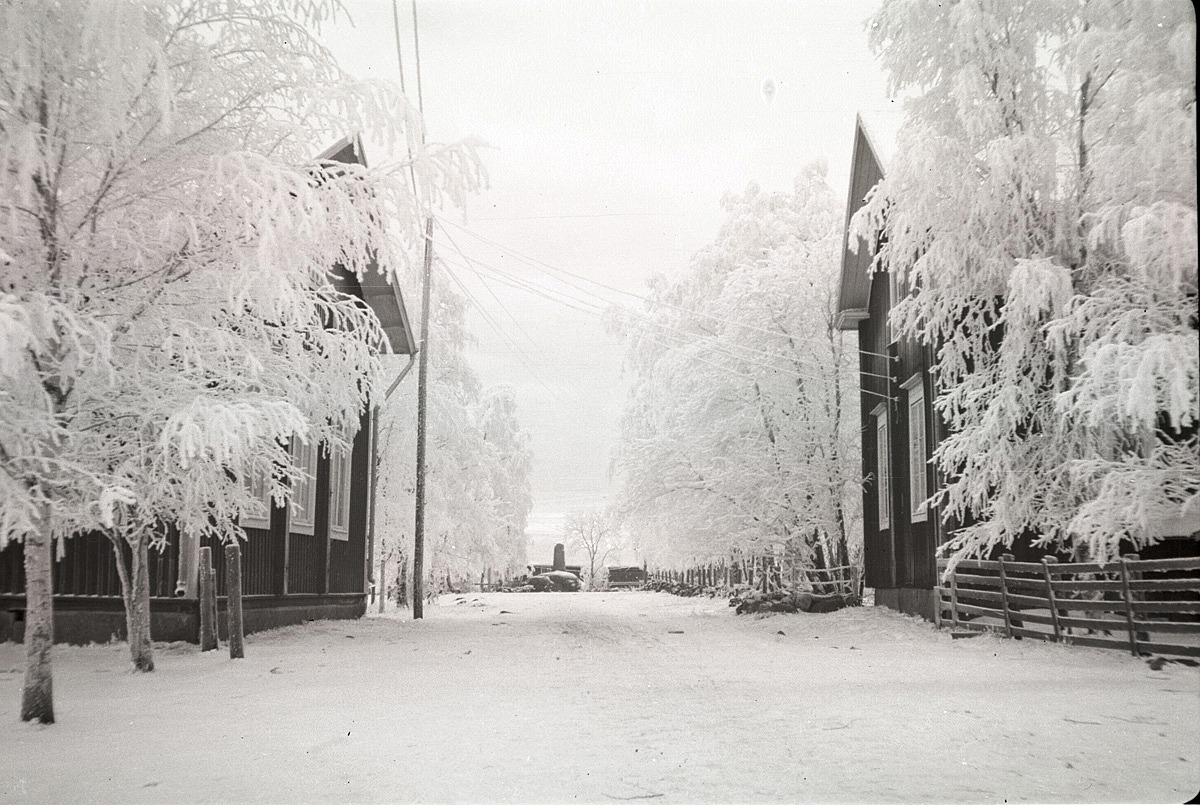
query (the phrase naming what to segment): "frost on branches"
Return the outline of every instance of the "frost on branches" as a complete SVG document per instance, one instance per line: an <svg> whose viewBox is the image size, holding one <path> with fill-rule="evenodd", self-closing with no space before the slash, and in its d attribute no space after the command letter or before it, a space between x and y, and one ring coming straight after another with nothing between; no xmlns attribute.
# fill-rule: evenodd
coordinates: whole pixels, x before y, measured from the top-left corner
<svg viewBox="0 0 1200 805"><path fill-rule="evenodd" d="M532 456L527 434L519 424L513 391L507 387L485 388L467 360L466 300L446 286L447 273L434 273L430 317L430 367L428 393L428 439L425 523L425 564L429 576L426 591L436 592L477 582L486 571L517 573L525 567L525 528L532 505L530 486ZM398 565L385 571L385 578L409 579L414 516L416 449L415 410L416 383L407 380L397 389L398 400L389 405L381 438L379 507L380 529L390 545L404 546L389 559Z"/></svg>
<svg viewBox="0 0 1200 805"><path fill-rule="evenodd" d="M167 521L193 533L238 539L237 518L255 505L243 481L255 475L267 478L276 500L285 502L295 476L285 445L292 437L341 445L345 429L353 430L376 375L381 333L373 316L333 287L330 272L336 264L358 274L375 265L404 266L406 242L416 242L417 204L397 170L313 165L311 154L341 136L370 127L397 138L419 123L400 95L381 85L355 85L342 74L313 34L338 8L333 2L114 2L5 3L0 15L0 248L5 254L0 286L0 542L24 540L30 620L26 640L30 658L23 718L50 721L49 677L51 541L98 530L142 556ZM477 181L472 153L434 148L417 151L417 165L431 180L425 203Z"/></svg>
<svg viewBox="0 0 1200 805"><path fill-rule="evenodd" d="M1184 2L1025 2L890 0L871 22L871 38L889 72L893 89L912 94L894 165L854 221L857 232L881 243L876 267L895 272L908 293L893 312L904 332L936 347L937 408L952 433L933 455L948 483L936 501L961 527L949 547L958 556L980 554L1024 536L1099 561L1158 542L1169 523L1200 518L1200 460L1197 441L1198 389L1195 44L1195 12Z"/></svg>
<svg viewBox="0 0 1200 805"><path fill-rule="evenodd" d="M634 534L653 535L654 543L638 546L641 553L662 562L789 550L821 567L845 564L851 551L847 538L858 515L858 418L853 355L834 324L839 205L825 182L825 165L808 166L789 193L764 193L755 186L723 200L728 216L715 242L694 256L690 270L676 281L660 276L651 281L650 300L643 311L615 310L611 321L628 340L627 365L634 375L615 463L624 480L618 509Z"/></svg>

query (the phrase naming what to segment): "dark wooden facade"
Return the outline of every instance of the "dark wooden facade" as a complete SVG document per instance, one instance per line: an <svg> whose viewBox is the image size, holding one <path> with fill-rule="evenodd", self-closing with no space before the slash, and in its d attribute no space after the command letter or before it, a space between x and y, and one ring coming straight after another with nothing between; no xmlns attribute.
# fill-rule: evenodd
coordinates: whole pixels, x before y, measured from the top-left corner
<svg viewBox="0 0 1200 805"><path fill-rule="evenodd" d="M875 589L877 603L932 618L937 548L946 538L938 510L928 506L918 514L913 489L924 489L926 498L936 492L937 476L929 462L914 461L913 449L920 449L927 460L941 431L932 407L935 391L931 386L928 349L912 340L895 337L889 318L897 293L889 273L870 271L874 255L871 245L859 239L856 250L850 250L849 220L863 205L866 194L886 173L886 158L861 118L856 122L838 305L840 328L857 332L860 370L860 399L862 447L865 585ZM914 484L914 472L923 473L924 481ZM881 479L886 478L886 489L881 496ZM919 414L923 422L911 421Z"/></svg>
<svg viewBox="0 0 1200 805"><path fill-rule="evenodd" d="M371 407L362 414L350 457L349 512L346 538L330 537L331 460L324 450L318 450L315 517L311 535L292 528L288 509L272 506L268 528L245 528L246 538L242 548L245 631L249 632L321 618L352 618L362 616L366 607L371 455ZM125 635L124 611L112 544L100 534L84 534L64 541L54 572L55 639L60 642L81 643L108 640ZM162 552L150 551L151 635L156 640L197 641L200 614L196 597L176 594L181 581L179 535L171 533ZM380 277L365 276L362 282L343 272L336 273L337 288L362 300L379 316L393 353L411 355L414 351L412 334L399 292ZM22 545L10 542L0 553L0 641L22 638L24 627L24 578ZM341 162L362 162L361 144L356 140L343 140L318 158ZM225 592L224 549L210 540L214 562L223 610Z"/></svg>
<svg viewBox="0 0 1200 805"><path fill-rule="evenodd" d="M938 548L949 540L953 527L933 506L916 516L911 488L923 486L927 497L936 493L940 480L932 464L911 461L914 444L927 459L947 431L931 406L937 392L931 381L932 356L928 347L894 335L889 315L899 293L889 273L871 271L875 254L869 244L859 239L857 250L850 250L849 220L863 205L866 194L885 176L889 146L860 118L856 121L838 301L839 328L857 332L860 370L865 585L875 588L876 603L933 620ZM1141 551L1142 559L1196 556L1200 551L1196 523L1182 523L1162 532L1166 539ZM1007 551L1020 561L1038 561L1050 551L1035 544L1037 535L1031 532L1015 540L1011 546L996 548L990 560ZM924 421L915 440L912 419L919 412ZM886 441L880 440L880 418L886 418ZM886 495L880 495L880 478L888 478ZM915 471L924 474L923 483L912 483ZM1064 554L1058 557L1069 562L1071 557Z"/></svg>

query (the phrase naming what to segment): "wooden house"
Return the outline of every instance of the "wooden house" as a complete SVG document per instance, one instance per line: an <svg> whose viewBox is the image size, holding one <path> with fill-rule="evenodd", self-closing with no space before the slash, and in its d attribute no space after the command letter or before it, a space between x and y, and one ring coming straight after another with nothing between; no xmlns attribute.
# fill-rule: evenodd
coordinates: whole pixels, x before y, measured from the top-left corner
<svg viewBox="0 0 1200 805"><path fill-rule="evenodd" d="M892 274L870 271L874 254L867 242L860 239L855 250L850 249L849 220L863 206L866 193L885 176L894 138L887 135L897 121L887 120L872 129L860 115L856 120L837 307L839 328L858 333L862 446L865 585L875 589L875 602L907 613L933 617L937 546L947 539L940 515L925 502L935 491L938 480L927 460L941 431L931 405L934 394L928 372L932 358L927 347L899 336L888 316L899 292Z"/></svg>
<svg viewBox="0 0 1200 805"><path fill-rule="evenodd" d="M370 547L371 442L372 406L363 413L349 454L296 444L292 454L312 478L297 490L296 511L277 506L264 496L266 517L242 520L247 537L242 550L245 629L249 632L315 619L360 617L365 611ZM84 534L65 541L63 555L56 561L53 579L56 641L75 643L108 640L125 632L123 603L111 544L102 534ZM171 533L166 550L150 554L151 634L155 640L197 641L199 620L196 574L199 545ZM345 272L335 273L337 289L361 299L379 317L393 354L414 355L414 338L399 289L374 272L359 279ZM0 552L0 641L23 638L25 609L22 545L12 542ZM318 160L366 165L360 140L348 137L318 156ZM224 551L210 542L221 596L225 595Z"/></svg>
<svg viewBox="0 0 1200 805"><path fill-rule="evenodd" d="M856 119L837 305L838 328L857 332L860 372L860 408L861 412L865 586L874 588L876 603L933 620L937 549L949 540L954 526L925 501L939 489L940 478L928 459L947 431L931 406L936 393L929 370L934 358L929 347L898 335L889 314L902 292L891 273L870 270L875 256L870 244L860 239L855 250L850 249L849 221L863 205L867 192L886 175L900 120L889 115L864 121L861 115ZM1194 512L1159 524L1160 542L1140 551L1141 558L1157 559L1200 555L1200 514ZM1033 534L1027 534L994 553L1010 552L1021 561L1037 561L1049 551L1034 545Z"/></svg>

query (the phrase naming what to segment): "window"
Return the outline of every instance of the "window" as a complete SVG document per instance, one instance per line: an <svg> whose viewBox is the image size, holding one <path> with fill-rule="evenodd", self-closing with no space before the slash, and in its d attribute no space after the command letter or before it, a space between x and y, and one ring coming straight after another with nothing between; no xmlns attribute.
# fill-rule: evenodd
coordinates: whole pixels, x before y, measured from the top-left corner
<svg viewBox="0 0 1200 805"><path fill-rule="evenodd" d="M902 386L907 391L910 511L910 522L921 522L927 520L927 474L926 421L923 379L922 374L916 374Z"/></svg>
<svg viewBox="0 0 1200 805"><path fill-rule="evenodd" d="M351 476L351 458L354 435L347 433L345 437L348 445L347 449L333 448L330 455L330 539L348 540Z"/></svg>
<svg viewBox="0 0 1200 805"><path fill-rule="evenodd" d="M314 534L316 499L317 450L316 444L302 442L297 438L293 438L292 453L297 468L301 470L302 477L293 488L290 530L297 533Z"/></svg>
<svg viewBox="0 0 1200 805"><path fill-rule="evenodd" d="M894 307L898 304L902 297L901 289L898 281L897 274L893 271L887 271L888 283L887 323L889 342L893 343L899 341L899 329L892 311Z"/></svg>
<svg viewBox="0 0 1200 805"><path fill-rule="evenodd" d="M272 501L269 484L263 475L248 475L244 480L245 485L258 504L255 509L243 512L239 519L239 525L244 528L269 529L272 506Z"/></svg>
<svg viewBox="0 0 1200 805"><path fill-rule="evenodd" d="M872 413L876 421L875 431L877 454L876 470L877 480L877 502L879 530L887 530L890 526L890 457L887 403L878 406Z"/></svg>

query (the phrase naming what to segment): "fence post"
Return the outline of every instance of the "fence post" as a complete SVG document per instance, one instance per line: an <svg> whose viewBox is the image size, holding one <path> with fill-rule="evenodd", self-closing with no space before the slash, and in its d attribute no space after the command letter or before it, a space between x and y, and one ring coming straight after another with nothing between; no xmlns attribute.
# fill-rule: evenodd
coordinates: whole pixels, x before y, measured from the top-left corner
<svg viewBox="0 0 1200 805"><path fill-rule="evenodd" d="M199 639L201 651L215 650L218 646L216 634L216 624L214 616L215 606L215 593L213 579L211 552L211 547L204 546L199 549L198 583L199 589L200 629Z"/></svg>
<svg viewBox="0 0 1200 805"><path fill-rule="evenodd" d="M1129 561L1136 561L1140 559L1138 553L1120 557L1122 590L1125 603L1125 609L1130 647L1133 656L1139 656L1138 637L1134 624L1133 598L1130 585Z"/></svg>
<svg viewBox="0 0 1200 805"><path fill-rule="evenodd" d="M231 659L244 658L244 637L242 599L242 585L240 544L236 540L225 547L227 599L228 634L229 651Z"/></svg>
<svg viewBox="0 0 1200 805"><path fill-rule="evenodd" d="M210 577L210 581L211 621L213 625L214 644L214 648L218 648L220 639L219 630L218 589L218 576L215 567L209 569Z"/></svg>
<svg viewBox="0 0 1200 805"><path fill-rule="evenodd" d="M1012 638L1013 636L1008 596L1005 566L1005 561L1012 561L1016 558L1011 554L1002 554L999 561L999 572L1004 622L1007 637Z"/></svg>
<svg viewBox="0 0 1200 805"><path fill-rule="evenodd" d="M850 572L851 578L851 594L856 597L861 597L862 593L860 569L857 565L853 565Z"/></svg>
<svg viewBox="0 0 1200 805"><path fill-rule="evenodd" d="M1057 563L1057 558L1053 556L1047 555L1042 558L1043 573L1046 587L1046 593L1049 604L1055 642L1061 642L1061 630L1055 593L1053 587L1052 576L1048 565Z"/></svg>
<svg viewBox="0 0 1200 805"><path fill-rule="evenodd" d="M951 612L952 616L952 626L955 630L959 628L958 592L957 587L957 566L950 575Z"/></svg>

